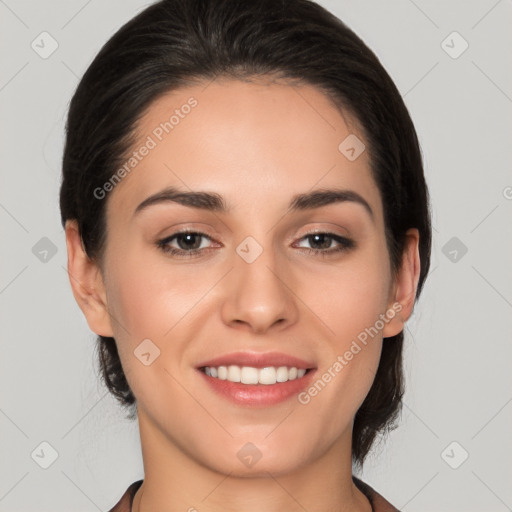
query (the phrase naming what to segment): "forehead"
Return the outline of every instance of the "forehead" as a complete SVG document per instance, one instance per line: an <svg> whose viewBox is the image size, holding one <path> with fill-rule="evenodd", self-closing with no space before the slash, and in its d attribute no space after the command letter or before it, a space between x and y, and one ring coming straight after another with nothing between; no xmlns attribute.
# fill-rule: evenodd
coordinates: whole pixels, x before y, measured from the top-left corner
<svg viewBox="0 0 512 512"><path fill-rule="evenodd" d="M147 197L166 187L173 186L186 190L208 190L217 192L225 197L229 207L240 205L261 209L262 201L270 205L283 203L291 196L316 188L347 187L361 194L380 211L380 197L370 171L368 151L364 150L364 138L355 119L340 111L327 96L314 86L258 81L252 83L223 78L178 89L155 99L136 126L136 140L126 160L128 170L113 192L109 208L134 207Z"/></svg>

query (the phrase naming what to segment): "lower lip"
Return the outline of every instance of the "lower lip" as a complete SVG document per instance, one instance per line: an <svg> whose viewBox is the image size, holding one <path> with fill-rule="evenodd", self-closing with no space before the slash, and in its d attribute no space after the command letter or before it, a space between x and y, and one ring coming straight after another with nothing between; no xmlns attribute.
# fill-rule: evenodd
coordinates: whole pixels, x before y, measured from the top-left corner
<svg viewBox="0 0 512 512"><path fill-rule="evenodd" d="M268 385L261 384L253 385L232 382L208 376L203 371L198 370L209 386L216 392L237 405L260 406L269 406L283 402L298 394L307 387L310 383L315 370L311 369L302 377L290 381Z"/></svg>

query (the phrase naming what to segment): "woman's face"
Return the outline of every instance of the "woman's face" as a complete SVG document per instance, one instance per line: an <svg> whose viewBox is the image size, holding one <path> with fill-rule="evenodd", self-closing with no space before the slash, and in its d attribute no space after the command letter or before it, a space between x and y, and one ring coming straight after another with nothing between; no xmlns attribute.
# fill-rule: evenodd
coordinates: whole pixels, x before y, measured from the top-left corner
<svg viewBox="0 0 512 512"><path fill-rule="evenodd" d="M400 332L395 292L385 237L382 202L371 172L362 134L349 127L335 106L315 87L218 80L173 91L154 102L140 122L133 157L108 197L106 250L102 268L109 319L99 333L115 337L126 376L137 400L142 439L157 439L204 466L232 474L282 473L319 460L329 453L350 451L353 419L373 383L381 352L382 338ZM213 199L187 197L200 192L215 195ZM315 191L335 192L307 200ZM196 234L175 236L186 229ZM185 194L173 201L173 193ZM248 383L235 383L237 376Z"/></svg>

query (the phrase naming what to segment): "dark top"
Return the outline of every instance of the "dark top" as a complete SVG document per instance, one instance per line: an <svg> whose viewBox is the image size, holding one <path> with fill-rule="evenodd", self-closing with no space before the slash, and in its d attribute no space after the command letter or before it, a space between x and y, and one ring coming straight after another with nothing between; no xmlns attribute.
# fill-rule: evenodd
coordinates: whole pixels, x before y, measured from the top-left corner
<svg viewBox="0 0 512 512"><path fill-rule="evenodd" d="M353 476L353 480L356 486L368 499L371 504L373 512L401 512L392 505L371 487L367 484ZM130 512L135 494L144 480L138 480L130 485L119 501L109 512Z"/></svg>

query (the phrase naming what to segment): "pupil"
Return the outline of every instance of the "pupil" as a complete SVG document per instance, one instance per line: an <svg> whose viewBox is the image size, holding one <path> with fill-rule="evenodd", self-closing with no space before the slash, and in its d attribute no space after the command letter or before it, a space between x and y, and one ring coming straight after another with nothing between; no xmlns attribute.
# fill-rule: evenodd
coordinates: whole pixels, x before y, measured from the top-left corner
<svg viewBox="0 0 512 512"><path fill-rule="evenodd" d="M320 248L329 248L330 244L329 237L327 237L323 234L314 234L316 235L311 235L314 241L313 244L317 242L318 239L324 240L324 243L319 245L323 246Z"/></svg>
<svg viewBox="0 0 512 512"><path fill-rule="evenodd" d="M199 248L200 244L197 243L197 240L199 240L199 238L197 234L185 234L180 236L182 237L178 239L178 243L181 240L186 239L189 243L191 237L192 239L196 238L196 244L192 243L193 247L192 247L186 243L185 242L185 247L181 247L179 248L190 249L194 249ZM179 243L180 247L183 244Z"/></svg>

